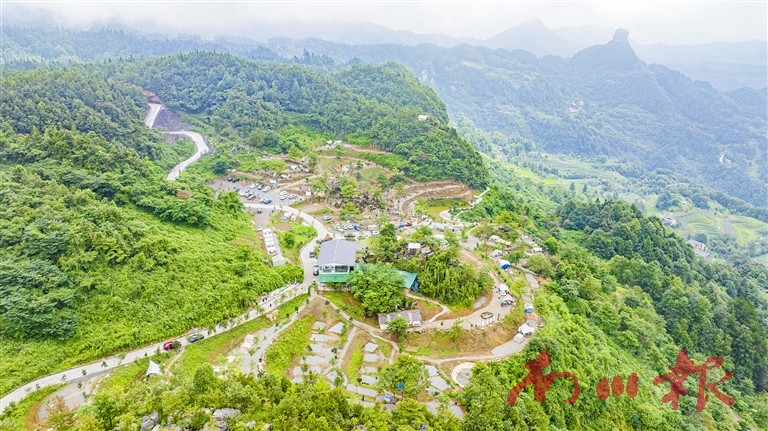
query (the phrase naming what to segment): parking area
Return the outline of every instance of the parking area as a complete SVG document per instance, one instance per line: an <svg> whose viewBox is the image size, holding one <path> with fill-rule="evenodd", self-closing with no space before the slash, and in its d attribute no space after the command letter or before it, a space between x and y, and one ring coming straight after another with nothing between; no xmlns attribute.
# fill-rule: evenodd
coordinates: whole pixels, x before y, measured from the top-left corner
<svg viewBox="0 0 768 431"><path fill-rule="evenodd" d="M209 184L217 190L226 191L235 191L240 197L241 201L249 203L262 203L276 205L294 205L303 201L307 197L304 195L299 195L295 191L281 189L281 187L288 187L274 180L269 180L272 182L262 182L242 180L232 177L227 177L210 181Z"/></svg>

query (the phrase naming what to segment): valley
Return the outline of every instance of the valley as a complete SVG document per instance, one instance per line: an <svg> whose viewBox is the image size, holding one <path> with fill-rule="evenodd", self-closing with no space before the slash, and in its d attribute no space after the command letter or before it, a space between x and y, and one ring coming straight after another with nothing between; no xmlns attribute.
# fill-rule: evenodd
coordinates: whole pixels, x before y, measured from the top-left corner
<svg viewBox="0 0 768 431"><path fill-rule="evenodd" d="M500 431L508 429L768 430L768 221L764 211L765 155L760 147L766 127L760 90L719 91L662 66L644 63L631 48L626 31L565 58L473 46L347 45L316 40L275 40L264 43L168 39L136 56L85 57L55 64L43 58L20 60L41 39L14 31L13 61L0 79L0 375L0 430L297 430ZM663 377L683 356L711 372L704 388L721 390L700 409L692 377L678 403L671 403ZM528 388L508 398L546 359L547 398ZM118 31L104 38L108 46L138 38Z"/></svg>

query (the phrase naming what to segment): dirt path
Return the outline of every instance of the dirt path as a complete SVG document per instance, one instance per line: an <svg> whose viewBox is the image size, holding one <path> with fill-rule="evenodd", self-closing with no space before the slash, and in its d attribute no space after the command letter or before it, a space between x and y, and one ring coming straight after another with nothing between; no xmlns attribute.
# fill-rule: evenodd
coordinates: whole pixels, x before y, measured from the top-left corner
<svg viewBox="0 0 768 431"><path fill-rule="evenodd" d="M407 291L405 296L422 301L431 303L441 307L442 311L431 317L426 323L431 323L437 320L441 316L450 313L450 309L446 306L436 301L426 298L427 297L413 295L410 291Z"/></svg>

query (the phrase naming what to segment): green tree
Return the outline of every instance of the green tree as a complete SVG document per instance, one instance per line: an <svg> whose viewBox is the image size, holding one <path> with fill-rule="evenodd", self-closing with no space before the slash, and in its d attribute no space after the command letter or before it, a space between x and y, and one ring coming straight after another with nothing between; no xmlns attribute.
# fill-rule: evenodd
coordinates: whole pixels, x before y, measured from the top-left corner
<svg viewBox="0 0 768 431"><path fill-rule="evenodd" d="M409 397L415 397L426 388L427 380L427 376L426 369L422 363L414 357L407 355L399 355L396 362L382 369L379 375L379 386L380 390L403 395ZM396 389L400 386L402 390Z"/></svg>
<svg viewBox="0 0 768 431"><path fill-rule="evenodd" d="M366 315L371 315L375 313L386 313L394 311L404 303L403 286L403 276L389 265L362 264L356 268L349 280L351 291L355 298L361 301Z"/></svg>
<svg viewBox="0 0 768 431"><path fill-rule="evenodd" d="M549 237L545 240L544 245L544 247L553 255L557 253L559 248L558 242L556 238L554 237Z"/></svg>
<svg viewBox="0 0 768 431"><path fill-rule="evenodd" d="M291 157L295 159L300 158L302 153L301 150L295 145L291 145L287 152L287 154Z"/></svg>
<svg viewBox="0 0 768 431"><path fill-rule="evenodd" d="M70 431L74 429L75 421L75 411L69 408L66 404L64 398L60 396L56 396L49 402L47 423L58 431ZM0 429L2 429L2 425L0 422Z"/></svg>
<svg viewBox="0 0 768 431"><path fill-rule="evenodd" d="M212 170L215 174L220 175L226 174L228 170L230 167L229 162L223 159L219 159L214 162L212 166Z"/></svg>
<svg viewBox="0 0 768 431"><path fill-rule="evenodd" d="M360 188L358 182L354 178L348 177L344 177L340 182L340 186L341 194L344 199L353 199L358 196L360 192Z"/></svg>
<svg viewBox="0 0 768 431"><path fill-rule="evenodd" d="M704 209L708 209L709 207L709 201L707 197L703 194L701 193L695 193L691 196L691 200L694 206L698 208Z"/></svg>
<svg viewBox="0 0 768 431"><path fill-rule="evenodd" d="M401 316L397 316L397 317L393 319L388 323L387 328L389 331L397 335L399 339L403 338L407 334L408 324L405 318Z"/></svg>
<svg viewBox="0 0 768 431"><path fill-rule="evenodd" d="M399 245L397 239L396 229L392 223L387 223L381 228L379 236L374 239L372 247L376 260L380 262L394 262L399 250Z"/></svg>
<svg viewBox="0 0 768 431"><path fill-rule="evenodd" d="M545 277L551 278L554 274L554 269L550 261L545 256L539 255L531 255L527 260L525 266L532 271Z"/></svg>
<svg viewBox="0 0 768 431"><path fill-rule="evenodd" d="M309 164L310 168L315 168L317 164L319 159L317 153L313 152L310 152L307 156L308 166Z"/></svg>
<svg viewBox="0 0 768 431"><path fill-rule="evenodd" d="M470 383L465 389L462 395L465 403L470 410L462 425L462 431L501 431L505 429L503 420L504 414L505 401L503 397L504 389L501 385L491 369L486 364L478 363L474 368Z"/></svg>
<svg viewBox="0 0 768 431"><path fill-rule="evenodd" d="M263 129L256 129L251 132L248 136L246 141L248 145L252 147L257 148L264 146L266 141L266 135Z"/></svg>

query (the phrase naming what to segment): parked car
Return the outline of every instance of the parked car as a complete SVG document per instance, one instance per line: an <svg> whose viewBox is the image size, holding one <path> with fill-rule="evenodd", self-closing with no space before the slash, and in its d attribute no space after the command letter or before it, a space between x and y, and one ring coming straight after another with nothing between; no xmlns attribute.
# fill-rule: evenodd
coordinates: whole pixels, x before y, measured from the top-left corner
<svg viewBox="0 0 768 431"><path fill-rule="evenodd" d="M194 343L205 338L203 334L197 333L195 334L193 334L187 337L187 339L190 343Z"/></svg>
<svg viewBox="0 0 768 431"><path fill-rule="evenodd" d="M263 212L261 208L258 208L257 211L258 214L261 214Z"/></svg>
<svg viewBox="0 0 768 431"><path fill-rule="evenodd" d="M179 346L177 344L178 342L176 341L168 341L163 344L163 350L166 351L172 350Z"/></svg>
<svg viewBox="0 0 768 431"><path fill-rule="evenodd" d="M264 186L262 185L264 184L258 184L257 186L257 190L262 190Z"/></svg>
<svg viewBox="0 0 768 431"><path fill-rule="evenodd" d="M264 203L267 204L271 204L272 202L272 200L270 199L266 199Z"/></svg>
<svg viewBox="0 0 768 431"><path fill-rule="evenodd" d="M309 253L309 257L311 258L315 258L315 254L314 250L311 250Z"/></svg>
<svg viewBox="0 0 768 431"><path fill-rule="evenodd" d="M266 192L270 191L272 188L271 186L267 186L263 188L263 191Z"/></svg>
<svg viewBox="0 0 768 431"><path fill-rule="evenodd" d="M329 215L327 215L323 217L323 220L325 221L329 221L333 218Z"/></svg>
<svg viewBox="0 0 768 431"><path fill-rule="evenodd" d="M314 276L318 276L319 274L319 267L317 266L316 265L313 269L313 274Z"/></svg>

